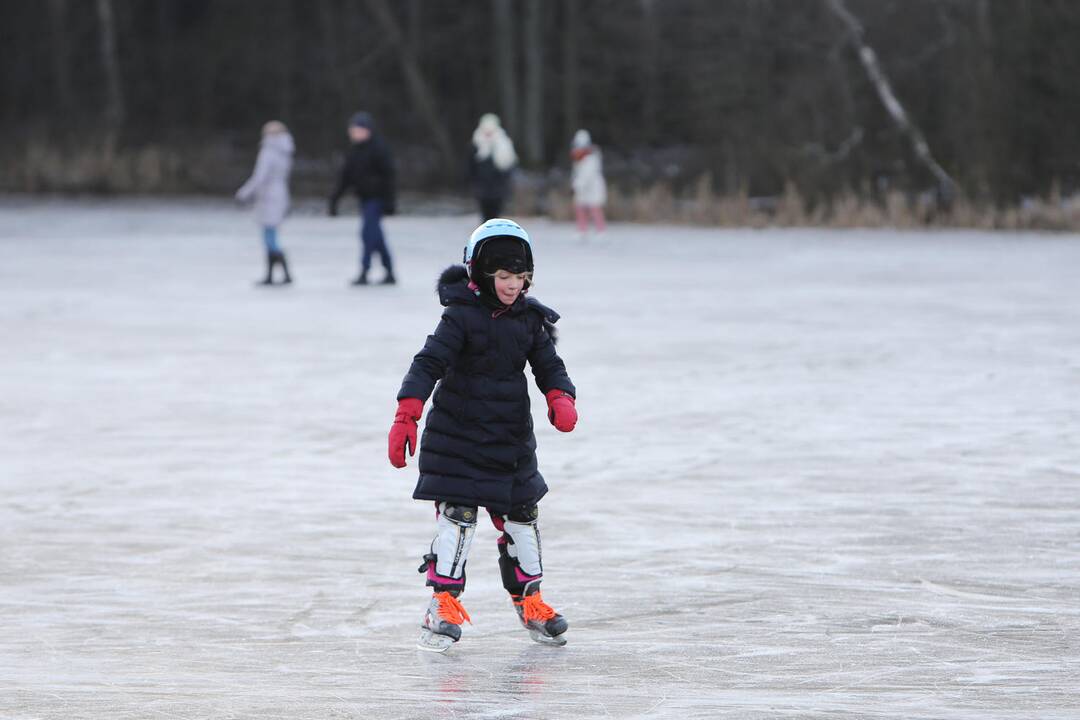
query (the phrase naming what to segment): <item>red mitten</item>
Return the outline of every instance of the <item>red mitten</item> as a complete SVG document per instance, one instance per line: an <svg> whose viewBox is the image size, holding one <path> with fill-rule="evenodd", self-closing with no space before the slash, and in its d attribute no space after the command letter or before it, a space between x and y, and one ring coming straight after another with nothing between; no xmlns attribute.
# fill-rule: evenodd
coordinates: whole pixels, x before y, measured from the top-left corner
<svg viewBox="0 0 1080 720"><path fill-rule="evenodd" d="M417 445L417 422L422 415L424 401L414 398L403 398L399 402L395 418L390 430L388 456L393 467L402 468L406 466L406 448L409 452L409 456L414 456Z"/></svg>
<svg viewBox="0 0 1080 720"><path fill-rule="evenodd" d="M561 389L552 389L545 394L549 410L548 416L550 421L556 429L562 432L569 432L573 430L577 421L577 412L575 406L575 398Z"/></svg>

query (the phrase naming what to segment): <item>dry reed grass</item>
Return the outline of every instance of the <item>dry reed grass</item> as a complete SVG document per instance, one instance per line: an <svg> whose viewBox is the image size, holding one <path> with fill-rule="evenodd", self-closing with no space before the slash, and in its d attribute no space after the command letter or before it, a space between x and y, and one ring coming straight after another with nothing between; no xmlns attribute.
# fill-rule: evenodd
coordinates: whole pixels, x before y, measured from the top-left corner
<svg viewBox="0 0 1080 720"><path fill-rule="evenodd" d="M102 140L89 142L76 148L64 148L52 143L29 141L19 147L9 149L0 171L0 187L26 193L52 192L151 193L219 189L223 183L229 184L233 180L223 178L221 172L213 169L222 167L222 148L205 145L182 150L155 145L118 149L110 141Z"/></svg>
<svg viewBox="0 0 1080 720"><path fill-rule="evenodd" d="M927 196L910 196L894 190L879 198L872 198L869 193L844 192L828 201L812 204L806 201L793 184L788 184L783 194L774 198L752 198L744 191L729 196L714 193L711 177L703 176L684 193L676 194L667 184L656 184L633 194L611 187L606 212L610 220L641 223L668 223L707 226L760 228L767 227L891 228L900 229L937 228L963 228L989 230L1031 230L1069 232L1080 232L1080 197L1064 199L1056 189L1046 198L1029 198L1019 206L1001 208L960 198L945 210ZM565 221L573 218L572 198L568 190L549 191L544 205L551 219Z"/></svg>
<svg viewBox="0 0 1080 720"><path fill-rule="evenodd" d="M713 179L708 173L679 193L667 183L658 183L632 192L610 185L606 210L609 220L642 223L670 223L704 226L738 227L925 228L934 227L1016 231L1025 230L1080 232L1080 197L1063 198L1056 185L1046 198L1028 198L1016 206L1000 207L961 198L944 210L927 196L910 196L895 190L877 198L866 187L860 192L848 191L821 202L809 203L790 182L779 197L756 198L743 191L726 195L715 192ZM105 138L72 149L34 140L9 145L0 164L0 188L27 193L48 192L165 193L230 191L242 179L252 157L237 158L227 145L203 145L180 149L156 145L118 149ZM560 222L573 220L572 196L567 188L551 189L543 183L519 183L507 212L512 215L544 215Z"/></svg>

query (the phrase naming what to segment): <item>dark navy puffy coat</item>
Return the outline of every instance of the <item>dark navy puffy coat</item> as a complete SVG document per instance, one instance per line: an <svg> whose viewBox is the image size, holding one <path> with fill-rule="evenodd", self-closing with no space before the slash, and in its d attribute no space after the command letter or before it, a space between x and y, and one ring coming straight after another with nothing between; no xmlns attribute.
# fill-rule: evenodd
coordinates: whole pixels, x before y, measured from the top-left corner
<svg viewBox="0 0 1080 720"><path fill-rule="evenodd" d="M436 329L414 359L397 397L427 400L435 387L433 401L420 442L418 482L413 497L417 499L442 501L481 506L505 513L518 506L535 504L547 491L547 486L537 467L536 448L525 369L528 361L541 392L559 389L576 396L576 391L554 346L553 330L559 315L532 298L521 296L510 308L500 312L482 301L468 286L467 271L460 265L445 270L439 280L439 299L446 308Z"/></svg>

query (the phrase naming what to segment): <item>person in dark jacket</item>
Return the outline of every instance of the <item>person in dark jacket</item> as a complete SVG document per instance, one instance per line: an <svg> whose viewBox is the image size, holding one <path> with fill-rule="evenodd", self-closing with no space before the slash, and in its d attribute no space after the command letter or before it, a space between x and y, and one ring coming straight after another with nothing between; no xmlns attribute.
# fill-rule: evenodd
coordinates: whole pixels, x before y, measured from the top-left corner
<svg viewBox="0 0 1080 720"><path fill-rule="evenodd" d="M537 504L549 490L538 468L525 365L530 364L536 383L547 399L549 420L559 431L570 432L576 424L575 389L555 348L554 324L560 316L527 294L532 279L533 261L530 237L516 222L496 218L483 223L471 236L464 255L466 266L453 266L442 273L438 283L439 300L445 308L437 328L414 359L398 393L398 410L389 435L389 461L399 469L416 449L416 424L433 389L434 397L420 445L419 479L412 497L436 502L438 531L420 569L433 592L424 621L419 647L442 652L460 638L460 625L468 617L457 599L465 587L465 565L480 506L486 508L501 535L498 541L502 579L523 624L537 642L563 645L567 622L543 601L539 589L542 573Z"/></svg>
<svg viewBox="0 0 1080 720"><path fill-rule="evenodd" d="M468 177L474 196L477 200L482 221L500 217L511 190L511 174L518 161L513 142L501 126L501 121L497 115L488 112L482 116L473 134L468 170Z"/></svg>
<svg viewBox="0 0 1080 720"><path fill-rule="evenodd" d="M367 112L357 112L350 118L348 134L352 144L341 171L338 183L329 200L329 215L336 216L339 199L351 187L358 198L361 221L360 234L362 245L360 273L352 285L367 285L373 255L378 254L385 269L382 285L396 283L391 257L381 223L383 215L392 215L395 211L395 173L393 160L389 148L375 129L372 117Z"/></svg>

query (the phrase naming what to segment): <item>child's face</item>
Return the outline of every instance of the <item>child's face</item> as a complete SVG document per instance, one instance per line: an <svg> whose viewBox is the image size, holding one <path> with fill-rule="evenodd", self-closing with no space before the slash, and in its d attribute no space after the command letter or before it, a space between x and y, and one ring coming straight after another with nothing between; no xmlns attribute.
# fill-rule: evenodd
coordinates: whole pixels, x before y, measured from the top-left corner
<svg viewBox="0 0 1080 720"><path fill-rule="evenodd" d="M521 293L524 287L527 277L527 273L522 273L516 274L509 271L500 269L495 272L494 279L494 286L497 298L501 302L506 305L512 305Z"/></svg>

